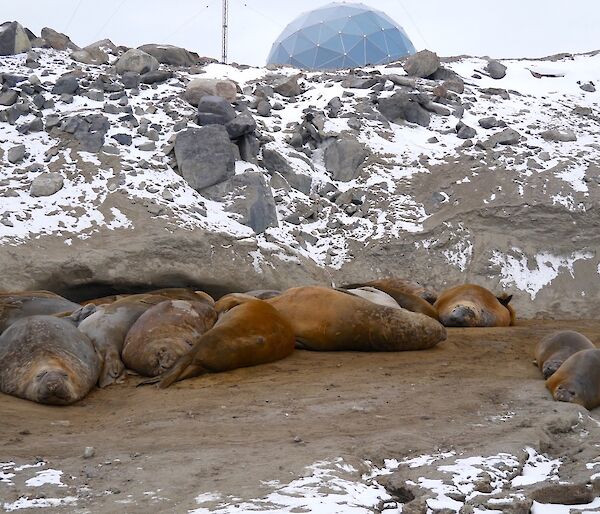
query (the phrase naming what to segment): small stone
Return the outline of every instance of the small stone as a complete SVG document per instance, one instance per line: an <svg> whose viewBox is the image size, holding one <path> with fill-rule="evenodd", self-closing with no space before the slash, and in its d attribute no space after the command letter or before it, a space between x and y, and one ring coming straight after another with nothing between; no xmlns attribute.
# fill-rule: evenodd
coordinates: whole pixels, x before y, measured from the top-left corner
<svg viewBox="0 0 600 514"><path fill-rule="evenodd" d="M64 180L60 174L56 173L43 173L35 178L32 182L30 189L30 195L34 197L51 196L63 188Z"/></svg>
<svg viewBox="0 0 600 514"><path fill-rule="evenodd" d="M86 459L92 458L95 454L95 450L94 447L85 447L83 454L83 458Z"/></svg>
<svg viewBox="0 0 600 514"><path fill-rule="evenodd" d="M9 149L7 155L8 160L11 164L15 164L22 161L25 156L25 146L22 144L16 146Z"/></svg>

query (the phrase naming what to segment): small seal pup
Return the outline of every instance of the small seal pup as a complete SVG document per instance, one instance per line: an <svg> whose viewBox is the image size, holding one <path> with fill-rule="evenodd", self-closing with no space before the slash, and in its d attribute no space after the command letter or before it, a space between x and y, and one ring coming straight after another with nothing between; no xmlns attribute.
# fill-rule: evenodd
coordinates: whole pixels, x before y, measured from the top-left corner
<svg viewBox="0 0 600 514"><path fill-rule="evenodd" d="M0 337L0 391L12 395L40 403L56 405L68 405L85 397L97 381L100 372L101 360L92 342L68 320L47 315L35 315L20 320L11 325Z"/></svg>
<svg viewBox="0 0 600 514"><path fill-rule="evenodd" d="M546 380L546 386L552 393L554 400L575 403L579 404L590 410L600 405L600 349L586 349L578 352L567 358L554 374Z"/></svg>
<svg viewBox="0 0 600 514"><path fill-rule="evenodd" d="M166 300L148 309L133 323L126 336L122 352L122 359L127 368L143 376L152 377L159 375L172 367L178 358L190 351L194 340L212 327L217 320L217 313L213 307L204 302L181 300Z"/></svg>
<svg viewBox="0 0 600 514"><path fill-rule="evenodd" d="M567 358L580 351L590 349L594 349L595 345L586 337L578 332L568 330L555 332L543 338L537 345L535 351L535 360L545 379L547 379L555 373Z"/></svg>
<svg viewBox="0 0 600 514"><path fill-rule="evenodd" d="M14 292L0 293L0 334L13 323L23 318L34 315L48 315L73 312L81 306L54 293L47 291L26 291L24 292Z"/></svg>
<svg viewBox="0 0 600 514"><path fill-rule="evenodd" d="M303 286L286 290L280 296L267 300L292 326L299 348L323 351L399 351L428 349L446 339L446 330L439 322L423 314L380 305L348 293L321 286Z"/></svg>
<svg viewBox="0 0 600 514"><path fill-rule="evenodd" d="M294 351L294 334L288 322L267 302L243 294L239 295L233 294L222 298L214 305L220 316L214 327L196 339L191 350L177 361L171 369L160 376L145 382L150 383L159 381L159 388L165 388L177 381L211 372L220 372L272 362L285 358Z"/></svg>
<svg viewBox="0 0 600 514"><path fill-rule="evenodd" d="M447 289L442 292L434 304L439 316L440 323L448 327L504 327L514 325L515 321L515 313L513 308L509 305L512 295L506 295L496 296L488 290L478 285L472 284L466 284Z"/></svg>

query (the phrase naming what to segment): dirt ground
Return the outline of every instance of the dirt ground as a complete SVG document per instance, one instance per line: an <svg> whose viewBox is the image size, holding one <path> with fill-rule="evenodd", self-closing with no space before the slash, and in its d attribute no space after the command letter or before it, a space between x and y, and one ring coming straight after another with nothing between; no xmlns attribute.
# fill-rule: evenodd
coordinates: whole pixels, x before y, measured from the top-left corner
<svg viewBox="0 0 600 514"><path fill-rule="evenodd" d="M555 329L578 329L596 343L600 342L600 321L520 321L516 327L491 329L450 329L448 340L429 351L392 353L321 353L301 351L278 363L191 379L160 391L153 386L135 387L136 379L92 393L72 407L48 407L0 394L0 462L33 463L42 458L49 467L63 471L63 493L79 497L77 504L47 509L60 512L186 512L197 507L196 496L211 491L247 500L264 496L267 481L289 482L305 473L305 467L319 460L342 457L349 462L374 461L452 450L474 456L514 450L530 445L554 458L567 456L562 469L568 479L581 479L586 460L598 454L600 428L586 442L574 443L573 434L549 429L562 419L581 419L581 407L553 402L536 367L532 364L534 343ZM33 493L21 483L8 484L0 479L0 507ZM83 458L84 448L94 447L94 457ZM600 420L600 408L590 413L592 419Z"/></svg>

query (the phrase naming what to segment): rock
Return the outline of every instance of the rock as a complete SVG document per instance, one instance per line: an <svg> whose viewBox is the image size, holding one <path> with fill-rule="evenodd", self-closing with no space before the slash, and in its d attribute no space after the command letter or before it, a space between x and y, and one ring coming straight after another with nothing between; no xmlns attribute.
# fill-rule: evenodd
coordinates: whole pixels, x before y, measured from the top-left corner
<svg viewBox="0 0 600 514"><path fill-rule="evenodd" d="M93 52L99 50L105 53L105 54L116 55L118 54L118 49L116 45L109 39L104 39L95 42L83 48L85 50Z"/></svg>
<svg viewBox="0 0 600 514"><path fill-rule="evenodd" d="M493 128L499 126L499 124L498 120L494 117L486 117L478 120L479 125L484 129L488 129Z"/></svg>
<svg viewBox="0 0 600 514"><path fill-rule="evenodd" d="M570 142L577 141L577 136L573 131L569 129L564 130L554 129L542 131L541 136L545 141L562 142Z"/></svg>
<svg viewBox="0 0 600 514"><path fill-rule="evenodd" d="M159 63L156 58L138 49L130 49L119 58L116 63L116 70L121 76L126 72L133 72L141 74L157 70L159 67Z"/></svg>
<svg viewBox="0 0 600 514"><path fill-rule="evenodd" d="M457 133L457 137L461 139L470 139L478 135L475 129L465 124L461 121L459 121L456 126Z"/></svg>
<svg viewBox="0 0 600 514"><path fill-rule="evenodd" d="M407 75L424 78L428 77L436 72L440 66L440 60L436 53L426 50L422 50L413 55L409 56L406 60L403 67Z"/></svg>
<svg viewBox="0 0 600 514"><path fill-rule="evenodd" d="M270 227L278 227L278 222L275 203L270 189L261 173L246 173L235 176L225 181L202 190L202 194L211 200L219 201L229 200L233 202L226 209L241 215L240 223L249 226L258 234L263 232Z"/></svg>
<svg viewBox="0 0 600 514"><path fill-rule="evenodd" d="M58 173L53 173L45 172L36 177L32 182L30 189L30 195L34 197L42 197L51 196L63 188L64 182L63 177Z"/></svg>
<svg viewBox="0 0 600 514"><path fill-rule="evenodd" d="M0 56L11 55L28 52L32 47L26 32L18 22L6 22L0 25Z"/></svg>
<svg viewBox="0 0 600 514"><path fill-rule="evenodd" d="M121 80L125 89L137 89L140 83L140 74L136 72L126 72L122 74Z"/></svg>
<svg viewBox="0 0 600 514"><path fill-rule="evenodd" d="M13 90L10 90L0 93L0 105L5 106L10 106L16 103L17 100L19 95L17 91Z"/></svg>
<svg viewBox="0 0 600 514"><path fill-rule="evenodd" d="M235 159L234 148L224 127L220 125L210 125L205 127L188 129L178 133L175 142L175 154L179 170L190 186L198 191L228 179L235 174Z"/></svg>
<svg viewBox="0 0 600 514"><path fill-rule="evenodd" d="M79 88L79 80L74 75L70 74L65 74L58 78L51 92L58 95L67 94L75 94Z"/></svg>
<svg viewBox="0 0 600 514"><path fill-rule="evenodd" d="M45 40L50 47L57 50L79 50L80 48L71 41L69 37L50 28L44 27L41 32L41 38Z"/></svg>
<svg viewBox="0 0 600 514"><path fill-rule="evenodd" d="M102 148L104 144L104 133L100 132L78 132L74 135L79 142L79 150L82 151L94 153L98 153Z"/></svg>
<svg viewBox="0 0 600 514"><path fill-rule="evenodd" d="M83 454L83 458L86 459L92 458L95 454L95 450L94 447L85 447Z"/></svg>
<svg viewBox="0 0 600 514"><path fill-rule="evenodd" d="M293 97L302 94L303 90L301 86L298 82L298 80L303 74L298 74L290 77L285 77L280 79L276 81L273 87L274 91L279 94L286 97Z"/></svg>
<svg viewBox="0 0 600 514"><path fill-rule="evenodd" d="M257 159L260 149L260 144L258 140L254 134L246 134L237 140L237 144L239 151L241 160L255 164L258 164L258 159Z"/></svg>
<svg viewBox="0 0 600 514"><path fill-rule="evenodd" d="M105 52L100 49L92 49L84 48L86 49L76 50L70 54L71 59L75 60L75 61L90 65L101 65L108 64L109 60L108 56Z"/></svg>
<svg viewBox="0 0 600 514"><path fill-rule="evenodd" d="M115 134L110 137L119 143L123 145L130 146L132 143L132 137L130 134L122 133L118 133L120 134Z"/></svg>
<svg viewBox="0 0 600 514"><path fill-rule="evenodd" d="M460 94L464 94L464 81L459 77L457 76L450 79L444 81L442 84L448 91L452 91Z"/></svg>
<svg viewBox="0 0 600 514"><path fill-rule="evenodd" d="M587 92L596 92L596 90L595 86L592 82L588 82L580 85L580 89Z"/></svg>
<svg viewBox="0 0 600 514"><path fill-rule="evenodd" d="M511 128L507 128L502 131L498 133L493 135L491 139L493 139L497 144L508 145L517 144L520 140L521 136L518 131Z"/></svg>
<svg viewBox="0 0 600 514"><path fill-rule="evenodd" d="M197 107L203 96L219 96L230 102L236 101L237 91L237 86L233 81L225 79L208 79L200 78L189 81L183 96L186 101Z"/></svg>
<svg viewBox="0 0 600 514"><path fill-rule="evenodd" d="M311 177L297 172L291 166L283 155L277 151L269 148L263 148L262 157L263 165L271 174L278 173L284 178L291 187L307 195L310 194L312 183Z"/></svg>
<svg viewBox="0 0 600 514"><path fill-rule="evenodd" d="M140 82L146 84L162 83L168 80L173 77L173 72L166 70L154 70L156 71L151 71L144 73L140 76Z"/></svg>
<svg viewBox="0 0 600 514"><path fill-rule="evenodd" d="M333 141L325 150L324 157L326 170L331 173L334 180L338 180L346 182L354 179L359 176L362 164L368 155L368 150L364 145L355 139L348 136L344 136Z"/></svg>
<svg viewBox="0 0 600 514"><path fill-rule="evenodd" d="M496 60L490 60L484 69L493 79L503 79L506 75L506 71L507 67Z"/></svg>
<svg viewBox="0 0 600 514"><path fill-rule="evenodd" d="M377 105L378 109L387 120L396 123L398 123L403 120L411 122L426 127L430 124L431 115L420 105L418 95L398 91L390 97L386 98L380 98Z"/></svg>
<svg viewBox="0 0 600 514"><path fill-rule="evenodd" d="M364 89L368 89L372 87L380 81L376 78L372 77L358 77L354 75L350 75L341 82L341 86L345 88Z"/></svg>
<svg viewBox="0 0 600 514"><path fill-rule="evenodd" d="M138 47L138 49L156 58L159 63L176 66L190 67L198 63L199 59L198 55L180 47L169 45L147 44Z"/></svg>
<svg viewBox="0 0 600 514"><path fill-rule="evenodd" d="M11 164L15 164L20 162L24 159L26 150L25 145L21 144L9 149L7 153L7 159Z"/></svg>
<svg viewBox="0 0 600 514"><path fill-rule="evenodd" d="M262 100L258 102L256 109L259 116L267 117L271 115L271 105L268 100Z"/></svg>
<svg viewBox="0 0 600 514"><path fill-rule="evenodd" d="M593 489L583 483L578 484L552 484L541 487L533 491L530 495L531 499L539 503L546 504L554 504L571 505L586 504L592 502L595 496Z"/></svg>
<svg viewBox="0 0 600 514"><path fill-rule="evenodd" d="M236 117L236 113L230 103L220 96L204 96L198 103L197 123L202 126L214 124L223 125L231 121Z"/></svg>
<svg viewBox="0 0 600 514"><path fill-rule="evenodd" d="M225 127L231 139L236 139L244 135L253 133L256 128L256 122L250 113L246 112L240 114L230 121L226 123Z"/></svg>
<svg viewBox="0 0 600 514"><path fill-rule="evenodd" d="M327 105L328 115L331 118L337 118L342 107L342 103L339 97L336 96L329 101Z"/></svg>

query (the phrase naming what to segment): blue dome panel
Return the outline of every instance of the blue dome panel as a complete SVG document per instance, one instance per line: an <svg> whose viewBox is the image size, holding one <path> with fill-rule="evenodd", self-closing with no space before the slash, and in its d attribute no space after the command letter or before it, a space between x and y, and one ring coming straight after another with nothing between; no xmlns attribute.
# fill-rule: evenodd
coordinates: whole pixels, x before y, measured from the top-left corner
<svg viewBox="0 0 600 514"><path fill-rule="evenodd" d="M415 48L403 29L385 14L360 3L347 3L335 2L318 9L302 14L287 26L273 45L268 58L268 64L288 64L305 69L336 69L386 63L415 53Z"/></svg>

